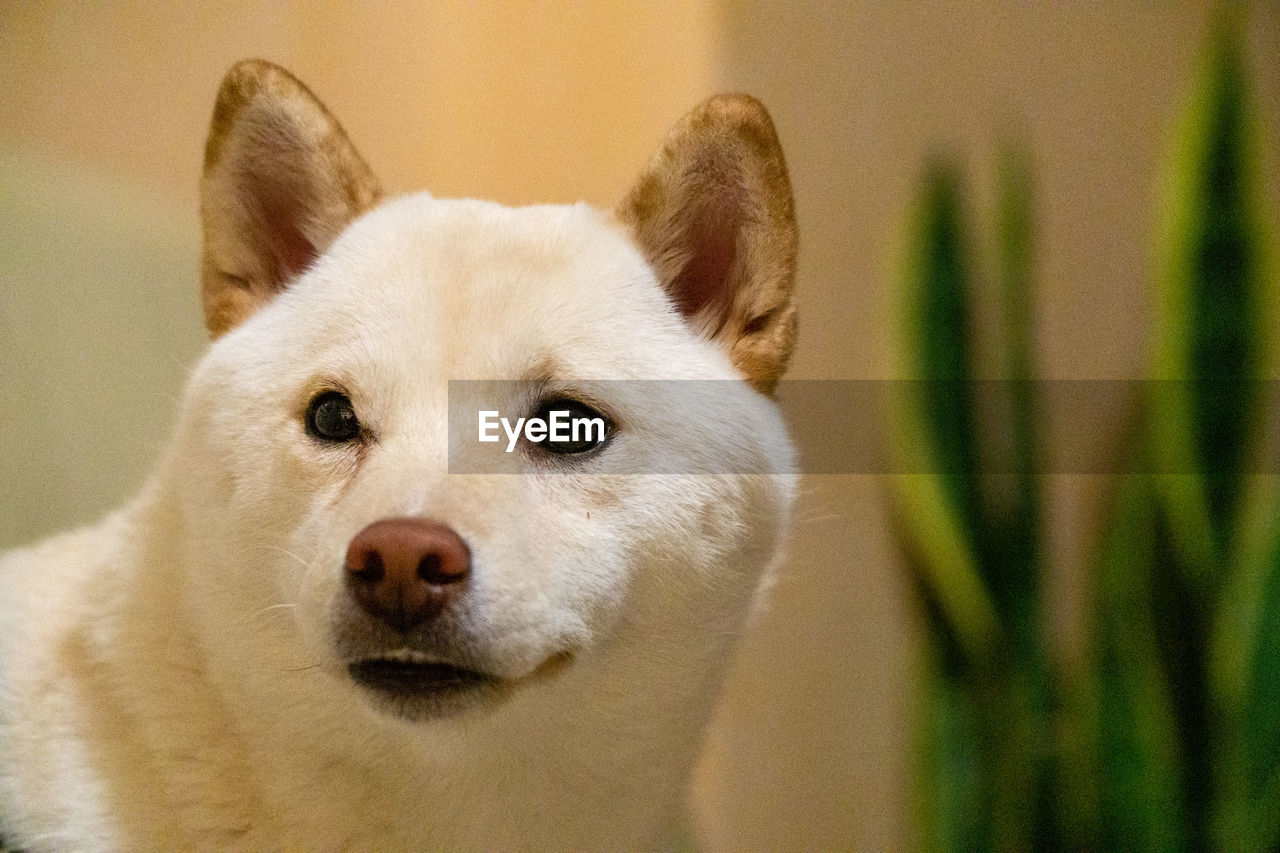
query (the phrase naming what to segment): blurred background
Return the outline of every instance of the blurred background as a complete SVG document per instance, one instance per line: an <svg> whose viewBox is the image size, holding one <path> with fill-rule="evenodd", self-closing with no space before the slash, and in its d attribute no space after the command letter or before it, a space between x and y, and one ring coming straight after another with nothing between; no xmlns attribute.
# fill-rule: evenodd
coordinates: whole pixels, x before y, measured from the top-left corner
<svg viewBox="0 0 1280 853"><path fill-rule="evenodd" d="M133 492L165 440L180 384L205 343L197 299L198 181L206 126L221 76L237 58L260 56L290 68L332 109L388 189L496 199L509 204L586 201L606 208L619 200L675 119L712 92L737 89L757 95L771 110L791 169L801 233L801 338L790 376L809 379L881 379L894 377L893 267L926 161L940 149L964 168L977 218L992 208L994 149L1013 135L1031 152L1035 204L1034 355L1040 376L1061 379L1123 379L1149 376L1154 229L1174 121L1192 85L1211 9L1202 2L1071 4L1007 2L617 2L593 3L7 3L0 5L0 523L0 548L94 518ZM902 848L913 843L910 743L920 646L911 590L893 534L884 476L808 477L790 559L768 610L751 630L713 730L696 790L703 838L713 849ZM1111 485L1106 476L1054 475L1043 481L1047 620L1053 656L1083 655L1079 624L1090 597L1087 570ZM1251 3L1243 45L1259 119L1274 141L1280 124L1280 5ZM1261 184L1273 211L1280 199L1280 175L1271 149ZM1122 427L1118 411L1097 424L1099 443Z"/></svg>

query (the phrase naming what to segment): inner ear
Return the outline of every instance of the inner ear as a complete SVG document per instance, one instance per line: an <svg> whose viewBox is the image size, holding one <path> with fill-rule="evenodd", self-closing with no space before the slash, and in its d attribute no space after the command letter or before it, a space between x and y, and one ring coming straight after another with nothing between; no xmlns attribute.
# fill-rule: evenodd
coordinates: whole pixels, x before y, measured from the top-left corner
<svg viewBox="0 0 1280 853"><path fill-rule="evenodd" d="M274 175L242 175L242 180L256 187L256 192L245 203L255 207L251 212L253 235L261 241L258 251L270 254L271 267L268 277L271 289L282 289L286 283L307 269L323 249L324 233L314 233L309 236L304 231L306 212L314 203L304 183L296 176L278 173Z"/></svg>
<svg viewBox="0 0 1280 853"><path fill-rule="evenodd" d="M278 66L249 59L234 66L221 84L211 124L201 188L204 252L202 264L203 298L208 329L215 337L244 320L305 271L355 217L372 206L380 196L379 185L335 118L304 85Z"/></svg>
<svg viewBox="0 0 1280 853"><path fill-rule="evenodd" d="M692 206L688 225L688 258L665 286L681 313L706 333L715 336L722 331L733 307L734 266L738 253L738 237L741 231L741 210L733 189L725 187L711 189L706 198L698 199Z"/></svg>
<svg viewBox="0 0 1280 853"><path fill-rule="evenodd" d="M723 348L744 377L761 390L769 391L784 371L794 345L796 321L793 299L796 241L793 200L786 167L771 120L762 105L746 95L718 95L689 113L673 130L618 211L675 307L694 329Z"/></svg>

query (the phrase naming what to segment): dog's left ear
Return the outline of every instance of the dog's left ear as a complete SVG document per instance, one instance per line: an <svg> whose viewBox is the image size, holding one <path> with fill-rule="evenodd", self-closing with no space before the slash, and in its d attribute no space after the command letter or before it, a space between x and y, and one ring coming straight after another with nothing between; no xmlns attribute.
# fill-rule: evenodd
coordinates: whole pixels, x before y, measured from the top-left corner
<svg viewBox="0 0 1280 853"><path fill-rule="evenodd" d="M218 94L206 148L200 200L203 225L202 293L207 327L214 338L240 323L301 274L357 215L374 205L380 196L380 186L336 119L302 83L280 67L261 60L245 60L235 65L224 78Z"/></svg>
<svg viewBox="0 0 1280 853"><path fill-rule="evenodd" d="M739 371L756 389L769 394L785 369L795 343L797 321L793 295L797 242L792 193L783 155L767 110L752 97L737 94L715 96L695 109L678 124L617 211L658 276L663 287L689 323L723 347Z"/></svg>

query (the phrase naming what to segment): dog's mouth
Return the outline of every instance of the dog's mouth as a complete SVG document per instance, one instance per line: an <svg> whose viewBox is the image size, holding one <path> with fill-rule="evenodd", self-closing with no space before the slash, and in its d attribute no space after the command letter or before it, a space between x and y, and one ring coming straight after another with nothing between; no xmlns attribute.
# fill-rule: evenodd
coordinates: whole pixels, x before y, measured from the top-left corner
<svg viewBox="0 0 1280 853"><path fill-rule="evenodd" d="M383 658L358 661L349 665L349 672L357 683L375 690L403 695L447 691L467 690L497 680L484 674L445 663L417 662Z"/></svg>
<svg viewBox="0 0 1280 853"><path fill-rule="evenodd" d="M347 665L352 680L373 694L383 709L411 720L442 718L496 704L524 682L544 677L567 662L569 655L556 655L524 677L507 679L450 662L442 661L415 651L403 649L383 655L360 659Z"/></svg>

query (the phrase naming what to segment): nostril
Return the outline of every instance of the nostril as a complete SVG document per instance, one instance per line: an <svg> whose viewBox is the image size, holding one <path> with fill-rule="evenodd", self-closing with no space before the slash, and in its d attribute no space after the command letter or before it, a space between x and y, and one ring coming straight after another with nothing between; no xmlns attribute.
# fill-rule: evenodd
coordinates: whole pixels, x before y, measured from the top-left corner
<svg viewBox="0 0 1280 853"><path fill-rule="evenodd" d="M428 583L437 584L447 583L450 579L445 577L441 569L441 557L437 554L431 553L424 556L418 564L417 573L418 578Z"/></svg>
<svg viewBox="0 0 1280 853"><path fill-rule="evenodd" d="M379 583L385 575L385 566L381 554L376 551L368 551L356 564L348 566L348 570L358 579L367 583Z"/></svg>
<svg viewBox="0 0 1280 853"><path fill-rule="evenodd" d="M352 548L347 557L347 575L353 580L357 580L367 584L376 584L387 575L387 567L383 563L383 555L372 549L360 549Z"/></svg>
<svg viewBox="0 0 1280 853"><path fill-rule="evenodd" d="M431 585L439 587L458 583L467 577L469 570L469 554L456 550L452 550L443 543L440 548L423 555L417 566L417 578Z"/></svg>

